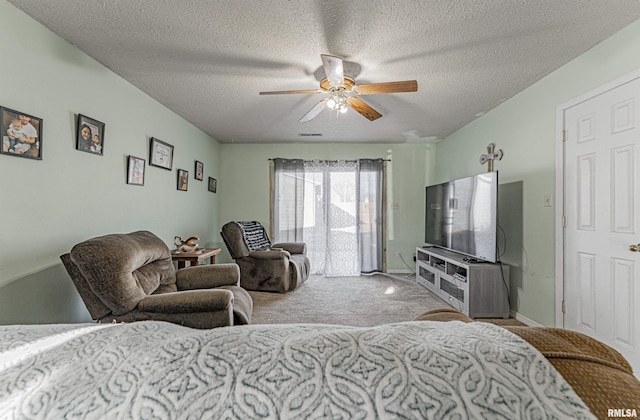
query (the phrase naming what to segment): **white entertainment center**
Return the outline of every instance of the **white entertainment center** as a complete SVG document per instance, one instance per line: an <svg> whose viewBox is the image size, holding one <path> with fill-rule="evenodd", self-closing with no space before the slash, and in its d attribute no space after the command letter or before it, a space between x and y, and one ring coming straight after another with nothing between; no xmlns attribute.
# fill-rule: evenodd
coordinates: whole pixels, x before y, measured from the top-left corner
<svg viewBox="0 0 640 420"><path fill-rule="evenodd" d="M417 247L416 252L416 281L458 310L472 318L509 318L508 286L509 282L509 267L498 263L478 262L470 262L465 260L465 255L435 247Z"/></svg>

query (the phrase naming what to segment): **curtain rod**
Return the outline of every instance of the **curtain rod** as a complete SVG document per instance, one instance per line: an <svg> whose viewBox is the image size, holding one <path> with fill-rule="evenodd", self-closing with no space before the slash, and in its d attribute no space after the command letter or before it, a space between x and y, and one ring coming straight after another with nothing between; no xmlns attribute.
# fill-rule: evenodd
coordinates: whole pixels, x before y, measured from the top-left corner
<svg viewBox="0 0 640 420"><path fill-rule="evenodd" d="M331 163L340 162L337 160L330 160L318 159L318 161ZM358 160L341 160L339 161L350 162L358 162ZM389 162L392 160L390 159L379 159L385 162ZM316 160L303 160L304 163L305 162L313 162ZM276 159L277 158L270 158L267 160L272 161ZM362 159L377 160L377 158L374 159L370 158L364 158ZM283 159L286 160L301 160L303 159Z"/></svg>

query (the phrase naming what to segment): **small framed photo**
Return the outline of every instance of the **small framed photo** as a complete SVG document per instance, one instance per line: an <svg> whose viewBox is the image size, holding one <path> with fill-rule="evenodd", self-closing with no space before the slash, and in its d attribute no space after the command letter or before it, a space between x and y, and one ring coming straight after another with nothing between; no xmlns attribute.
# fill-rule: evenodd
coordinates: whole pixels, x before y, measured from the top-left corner
<svg viewBox="0 0 640 420"><path fill-rule="evenodd" d="M215 193L216 193L217 189L217 181L215 178L209 177L208 180L208 191Z"/></svg>
<svg viewBox="0 0 640 420"><path fill-rule="evenodd" d="M103 155L104 143L104 138L105 124L101 122L78 113L77 125L76 144L76 149L82 151L99 155Z"/></svg>
<svg viewBox="0 0 640 420"><path fill-rule="evenodd" d="M152 137L150 143L150 151L149 164L155 166L160 167L168 170L172 169L174 146L160 140Z"/></svg>
<svg viewBox="0 0 640 420"><path fill-rule="evenodd" d="M196 180L203 181L203 163L199 161L195 161L195 166L194 177Z"/></svg>
<svg viewBox="0 0 640 420"><path fill-rule="evenodd" d="M43 120L40 118L0 106L0 137L2 140L2 146L0 153L13 156L42 160L42 132Z"/></svg>
<svg viewBox="0 0 640 420"><path fill-rule="evenodd" d="M178 169L177 189L183 191L187 191L188 189L188 171L182 169Z"/></svg>
<svg viewBox="0 0 640 420"><path fill-rule="evenodd" d="M127 184L144 186L145 167L146 160L141 158L129 155L128 158L127 180Z"/></svg>

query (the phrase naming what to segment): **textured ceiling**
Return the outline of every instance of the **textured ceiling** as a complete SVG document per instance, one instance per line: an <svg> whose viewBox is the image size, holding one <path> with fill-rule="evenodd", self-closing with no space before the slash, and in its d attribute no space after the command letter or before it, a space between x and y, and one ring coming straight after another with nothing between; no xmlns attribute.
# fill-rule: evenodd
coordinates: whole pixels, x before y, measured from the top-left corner
<svg viewBox="0 0 640 420"><path fill-rule="evenodd" d="M222 143L301 142L386 142L427 141L432 137L442 138L473 120L479 113L486 112L640 17L640 0L343 0L170 0L8 0L23 11ZM326 94L259 96L260 91L318 88L322 52L340 56L350 63L345 69L359 84L416 79L419 92L371 95L361 97L384 116L372 122L353 111L339 115L327 109L309 123L297 121Z"/></svg>

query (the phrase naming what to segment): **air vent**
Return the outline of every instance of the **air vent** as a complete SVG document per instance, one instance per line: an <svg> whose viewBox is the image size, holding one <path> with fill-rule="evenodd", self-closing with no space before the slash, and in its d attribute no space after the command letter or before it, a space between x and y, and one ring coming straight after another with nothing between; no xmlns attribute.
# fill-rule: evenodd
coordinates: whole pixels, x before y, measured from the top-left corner
<svg viewBox="0 0 640 420"><path fill-rule="evenodd" d="M318 133L299 133L299 136L302 137L320 137L324 134Z"/></svg>

